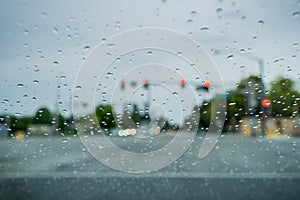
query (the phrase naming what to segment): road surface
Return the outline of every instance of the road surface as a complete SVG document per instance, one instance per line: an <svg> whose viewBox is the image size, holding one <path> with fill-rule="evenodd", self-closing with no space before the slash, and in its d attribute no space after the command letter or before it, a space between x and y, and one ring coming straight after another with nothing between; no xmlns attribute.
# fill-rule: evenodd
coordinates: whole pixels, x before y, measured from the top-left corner
<svg viewBox="0 0 300 200"><path fill-rule="evenodd" d="M204 136L200 134L195 139L192 145L184 155L172 164L156 172L141 174L130 174L113 170L97 161L85 148L78 137L63 138L59 137L29 137L22 141L2 138L0 142L0 199L95 199L159 199L163 198L172 199L229 199L298 199L300 195L300 138L294 137L282 136L275 138L248 138L235 134L228 134L220 138L218 144L209 155L203 159L198 159L198 152ZM174 134L164 134L156 137L141 139L131 137L112 137L111 141L121 148L135 152L148 152L162 147L172 140Z"/></svg>

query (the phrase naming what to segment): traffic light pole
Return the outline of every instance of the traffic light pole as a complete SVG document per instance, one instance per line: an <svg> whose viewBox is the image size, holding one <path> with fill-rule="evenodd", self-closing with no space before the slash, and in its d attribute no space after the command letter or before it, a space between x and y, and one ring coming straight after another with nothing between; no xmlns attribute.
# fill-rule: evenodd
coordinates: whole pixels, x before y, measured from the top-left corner
<svg viewBox="0 0 300 200"><path fill-rule="evenodd" d="M258 63L259 68L260 84L261 88L260 97L260 101L261 119L261 136L265 136L266 134L266 120L268 116L268 112L267 108L264 108L262 104L262 102L265 98L265 87L263 79L264 75L264 60L261 58L251 55L242 53L238 51L232 50L220 50L216 49L218 50L214 50L213 55L218 55L228 53L232 53L237 54L241 56L245 57Z"/></svg>
<svg viewBox="0 0 300 200"><path fill-rule="evenodd" d="M261 127L261 136L263 136L263 138L266 134L266 122L268 115L268 108L265 108L262 104L262 102L265 98L265 88L263 80L264 70L264 62L263 60L258 58L259 67L260 73L260 83L261 87L260 100L260 107L262 112Z"/></svg>

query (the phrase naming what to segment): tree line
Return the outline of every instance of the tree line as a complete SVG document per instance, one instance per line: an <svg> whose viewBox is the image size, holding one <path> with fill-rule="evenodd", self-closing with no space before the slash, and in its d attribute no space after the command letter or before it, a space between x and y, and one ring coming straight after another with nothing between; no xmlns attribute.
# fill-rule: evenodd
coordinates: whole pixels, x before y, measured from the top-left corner
<svg viewBox="0 0 300 200"><path fill-rule="evenodd" d="M255 117L257 118L262 116L261 107L261 103L262 99L260 99L262 90L260 79L258 76L249 76L238 83L235 88L227 92L226 96L227 100L227 110L225 124L223 131L235 131L240 121L241 120L246 117ZM23 131L27 131L29 124L45 124L53 126L58 134L65 135L72 135L76 134L75 126L73 117L65 117L59 113L52 113L47 107L42 107L35 112L34 116L24 117L8 116L6 115L0 116L0 123L7 126L10 135L19 130ZM295 82L288 78L280 77L271 83L270 88L264 95L271 100L271 105L268 109L269 117L295 117L299 115L300 94L295 88ZM95 112L100 126L106 130L112 130L116 128L118 123L115 118L116 115L112 106L110 105L100 105L96 107ZM147 112L140 112L139 107L134 103L131 110L126 110L121 117L122 124L126 126L129 120L133 121L136 125L141 125L149 122L149 117ZM212 102L216 97L208 101L205 101L200 105L195 106L194 110L199 111L200 115L198 123L199 125L199 130L205 130L209 127L211 118ZM160 119L165 121L164 129L178 129L180 125L171 122L167 119Z"/></svg>

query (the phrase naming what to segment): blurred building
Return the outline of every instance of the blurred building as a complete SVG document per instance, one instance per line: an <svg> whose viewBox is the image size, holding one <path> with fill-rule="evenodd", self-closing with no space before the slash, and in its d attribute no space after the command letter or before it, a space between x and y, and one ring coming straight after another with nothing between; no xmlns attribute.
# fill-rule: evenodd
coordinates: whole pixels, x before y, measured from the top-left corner
<svg viewBox="0 0 300 200"><path fill-rule="evenodd" d="M27 129L27 133L31 135L51 135L53 132L53 126L46 124L30 124Z"/></svg>
<svg viewBox="0 0 300 200"><path fill-rule="evenodd" d="M267 136L286 135L291 135L300 136L300 118L276 117L271 117L266 120L266 134ZM239 132L247 136L259 136L261 133L261 121L263 121L259 118L252 117L248 117L243 119L240 123L239 130Z"/></svg>

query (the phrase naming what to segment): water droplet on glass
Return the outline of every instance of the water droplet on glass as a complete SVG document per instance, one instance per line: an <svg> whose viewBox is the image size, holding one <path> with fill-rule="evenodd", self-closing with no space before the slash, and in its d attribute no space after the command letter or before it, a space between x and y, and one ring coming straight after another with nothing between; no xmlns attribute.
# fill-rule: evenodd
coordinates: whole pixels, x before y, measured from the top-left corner
<svg viewBox="0 0 300 200"><path fill-rule="evenodd" d="M85 46L84 49L86 51L88 51L90 48L90 46Z"/></svg>
<svg viewBox="0 0 300 200"><path fill-rule="evenodd" d="M46 12L42 12L42 16L43 18L47 17L47 16Z"/></svg>
<svg viewBox="0 0 300 200"><path fill-rule="evenodd" d="M259 20L258 23L261 27L262 26L264 25L264 21L263 20Z"/></svg>
<svg viewBox="0 0 300 200"><path fill-rule="evenodd" d="M187 22L189 24L193 23L193 19L188 19Z"/></svg>
<svg viewBox="0 0 300 200"><path fill-rule="evenodd" d="M218 13L220 13L224 10L221 8L217 8L216 11Z"/></svg>
<svg viewBox="0 0 300 200"><path fill-rule="evenodd" d="M195 17L197 15L197 11L191 11L190 15L193 17Z"/></svg>
<svg viewBox="0 0 300 200"><path fill-rule="evenodd" d="M33 80L33 83L38 84L39 84L39 81L37 80Z"/></svg>
<svg viewBox="0 0 300 200"><path fill-rule="evenodd" d="M24 84L20 83L19 84L18 82L17 87L24 87Z"/></svg>
<svg viewBox="0 0 300 200"><path fill-rule="evenodd" d="M28 30L24 30L24 34L27 35L29 34L29 31Z"/></svg>
<svg viewBox="0 0 300 200"><path fill-rule="evenodd" d="M297 11L292 14L293 16L294 17L298 17L300 15L300 11Z"/></svg>
<svg viewBox="0 0 300 200"><path fill-rule="evenodd" d="M54 34L57 34L58 32L58 30L55 26L52 30Z"/></svg>
<svg viewBox="0 0 300 200"><path fill-rule="evenodd" d="M14 114L16 117L20 117L22 115L20 113L16 113Z"/></svg>
<svg viewBox="0 0 300 200"><path fill-rule="evenodd" d="M58 65L60 63L58 61L54 61L53 63L54 65Z"/></svg>
<svg viewBox="0 0 300 200"><path fill-rule="evenodd" d="M233 59L234 55L230 54L232 55L227 56L228 61L229 60Z"/></svg>
<svg viewBox="0 0 300 200"><path fill-rule="evenodd" d="M202 31L207 31L211 30L207 27L203 27L199 29Z"/></svg>

